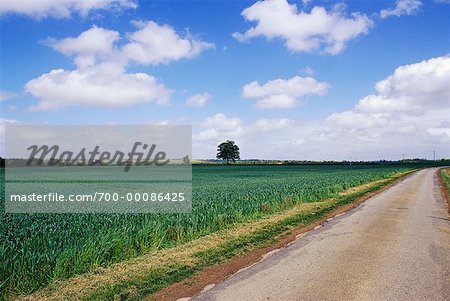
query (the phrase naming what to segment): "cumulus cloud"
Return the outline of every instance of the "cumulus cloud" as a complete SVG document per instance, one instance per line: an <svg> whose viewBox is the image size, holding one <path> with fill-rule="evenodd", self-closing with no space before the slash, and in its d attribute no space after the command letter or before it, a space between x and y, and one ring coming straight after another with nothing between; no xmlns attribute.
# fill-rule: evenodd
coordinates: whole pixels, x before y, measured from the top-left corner
<svg viewBox="0 0 450 301"><path fill-rule="evenodd" d="M4 133L4 128L6 125L13 124L18 124L19 122L19 121L14 119L0 118L0 129L2 129L2 133Z"/></svg>
<svg viewBox="0 0 450 301"><path fill-rule="evenodd" d="M81 34L77 37L73 38L65 38L60 40L50 39L49 44L56 50L67 55L77 54L96 55L102 55L111 54L113 50L113 43L119 39L120 35L117 31L108 30L94 26Z"/></svg>
<svg viewBox="0 0 450 301"><path fill-rule="evenodd" d="M123 107L148 102L154 102L158 104L167 104L173 91L168 89L154 77L144 73L126 73L122 68L112 64L101 64L80 70L75 70L69 71L61 69L53 70L30 81L25 85L25 90L32 95L40 99L40 101L37 105L29 108L34 111L48 111L57 110L67 106L79 105L84 106Z"/></svg>
<svg viewBox="0 0 450 301"><path fill-rule="evenodd" d="M264 131L280 130L285 129L294 124L293 120L286 118L279 118L277 119L260 119L255 122L253 126L253 129L257 131L259 130Z"/></svg>
<svg viewBox="0 0 450 301"><path fill-rule="evenodd" d="M446 56L427 60L417 63L398 67L393 74L375 85L376 93L363 98L355 106L352 110L333 114L326 119L326 124L338 128L343 132L352 133L357 137L364 137L368 140L386 147L409 148L415 148L417 153L422 148L430 147L448 149L448 135L450 127L447 120L450 115L450 57Z"/></svg>
<svg viewBox="0 0 450 301"><path fill-rule="evenodd" d="M205 106L207 102L211 99L211 96L207 93L203 93L199 94L196 94L191 96L187 98L185 104L190 107L201 107Z"/></svg>
<svg viewBox="0 0 450 301"><path fill-rule="evenodd" d="M205 123L204 121L204 126L209 127L215 128L219 130L226 130L231 129L235 130L240 128L242 123L242 120L238 118L228 118L225 114L221 113L219 113L211 117L206 118Z"/></svg>
<svg viewBox="0 0 450 301"><path fill-rule="evenodd" d="M137 22L138 29L123 40L119 32L102 28L95 25L76 37L70 37L62 39L48 39L44 42L54 49L72 58L76 66L75 70L56 69L29 81L25 87L25 91L39 99L39 103L29 109L43 111L56 110L69 106L79 105L86 106L102 106L121 107L134 105L139 103L152 102L159 104L168 104L173 91L165 87L161 81L146 73L127 73L127 67L131 61L146 65L153 64L167 63L185 58L192 58L213 44L189 37L182 37L176 33L174 29L167 25L160 25L150 22ZM202 100L197 96L196 102L200 104ZM117 44L122 40L126 41L121 45Z"/></svg>
<svg viewBox="0 0 450 301"><path fill-rule="evenodd" d="M398 67L393 74L376 84L375 88L377 93L369 96L361 100L356 107L356 110L362 112L383 112L402 111L406 113L414 112L419 113L428 110L449 108L450 104L450 56L445 56L423 61L418 63Z"/></svg>
<svg viewBox="0 0 450 301"><path fill-rule="evenodd" d="M94 25L89 29L81 33L79 36L66 38L59 40L51 38L47 39L45 43L54 49L68 56L74 56L74 62L78 68L82 68L91 66L101 61L122 60L122 57L119 52L114 43L116 43L120 38L120 34L119 32L98 27Z"/></svg>
<svg viewBox="0 0 450 301"><path fill-rule="evenodd" d="M323 119L304 122L284 118L274 119L262 119L255 122L244 122L238 118L240 131L237 137L243 158L332 160L347 160L351 157L356 160L401 159L404 153L406 158L432 158L432 154L435 150L438 158L450 156L450 56L442 56L396 68L392 74L375 84L375 92L360 99L351 110L334 113ZM194 138L194 153L201 157L211 157L215 149L208 149L207 140L198 141ZM228 133L217 132L213 139L208 142L211 146L221 139L229 139ZM203 124L202 133L210 130L207 124Z"/></svg>
<svg viewBox="0 0 450 301"><path fill-rule="evenodd" d="M434 127L432 127L427 130L430 135L434 137L436 137L441 140L442 143L450 143L450 120L447 120Z"/></svg>
<svg viewBox="0 0 450 301"><path fill-rule="evenodd" d="M241 119L236 117L228 118L224 113L218 113L211 117L206 118L203 122L202 127L206 129L198 133L193 136L194 139L199 141L210 140L216 140L222 137L230 137L233 139L239 137L243 134L243 130L242 125L243 123Z"/></svg>
<svg viewBox="0 0 450 301"><path fill-rule="evenodd" d="M283 136L284 132L295 125L294 120L287 118L269 118L261 119L249 124L245 124L242 119L235 117L227 117L224 113L219 113L207 118L200 125L201 129L193 135L195 154L197 157L212 158L216 150L215 146L219 143L226 140L235 140L240 147L242 147L248 151L246 157L248 158L249 154L260 154L266 150L271 150L276 152L276 147L277 137ZM257 145L263 149L258 149L253 148ZM264 142L265 146L260 145Z"/></svg>
<svg viewBox="0 0 450 301"><path fill-rule="evenodd" d="M4 157L5 153L5 126L13 124L17 124L21 123L19 121L14 119L0 118L0 156Z"/></svg>
<svg viewBox="0 0 450 301"><path fill-rule="evenodd" d="M247 98L252 98L257 99L255 106L264 109L272 109L276 108L281 109L286 109L295 107L299 103L299 98L307 96L316 95L321 96L325 95L330 87L327 83L318 81L311 77L305 77L295 76L289 79L277 79L269 81L262 85L255 81L245 85L242 90L242 97Z"/></svg>
<svg viewBox="0 0 450 301"><path fill-rule="evenodd" d="M84 17L93 11L104 10L119 12L125 9L132 9L137 7L137 4L135 0L2 0L0 3L0 15L11 13L21 14L36 18L52 17L59 18L70 18L74 13Z"/></svg>
<svg viewBox="0 0 450 301"><path fill-rule="evenodd" d="M415 119L420 120L422 116L429 115L435 115L437 119L443 113L449 113L450 107L450 57L446 56L431 59L414 64L398 67L393 74L389 76L375 85L376 93L362 98L351 111L348 111L331 115L328 120L334 123L351 127L370 128L386 125L390 123L408 119Z"/></svg>
<svg viewBox="0 0 450 301"><path fill-rule="evenodd" d="M13 98L17 97L17 94L15 92L7 91L0 91L0 101L8 100Z"/></svg>
<svg viewBox="0 0 450 301"><path fill-rule="evenodd" d="M448 135L450 128L445 122L450 114L450 57L446 56L429 59L418 63L398 67L393 74L375 85L376 93L367 96L358 101L355 107L351 110L333 114L326 119L324 126L335 128L334 132L340 137L352 136L357 141L368 143L375 149L383 147L388 148L397 148L399 152L403 148L415 148L416 152L430 145L435 148L448 149L448 145L443 144L450 139Z"/></svg>
<svg viewBox="0 0 450 301"><path fill-rule="evenodd" d="M405 15L412 15L417 13L420 8L422 4L422 1L418 0L397 0L395 4L395 7L387 9L384 9L380 11L380 17L384 19L392 16L396 16L399 17Z"/></svg>
<svg viewBox="0 0 450 301"><path fill-rule="evenodd" d="M54 49L66 55L75 57L75 62L79 68L92 65L102 61L112 61L124 65L131 61L145 65L150 65L165 64L182 59L188 59L196 57L202 52L208 49L214 48L214 44L200 40L189 35L183 36L179 35L172 27L166 24L160 25L152 21L137 21L132 22L138 29L125 37L127 41L120 47L115 44L122 38L119 32L102 28L94 25L89 29L83 32L78 36L58 40L51 38L47 39L45 43Z"/></svg>
<svg viewBox="0 0 450 301"><path fill-rule="evenodd" d="M244 122L239 117L228 117L223 113L218 113L211 117L207 117L202 123L201 126L206 129L197 135L194 135L194 139L198 140L221 139L235 139L247 135L258 134L259 132L276 131L287 129L295 124L294 120L287 118L266 118L257 120L253 123L244 127Z"/></svg>
<svg viewBox="0 0 450 301"><path fill-rule="evenodd" d="M122 48L126 57L141 64L164 64L172 61L176 61L185 58L191 58L195 57L205 50L214 48L214 44L200 40L189 35L182 37L169 25L159 25L152 21L145 22L133 22L139 29L128 36L130 42Z"/></svg>
<svg viewBox="0 0 450 301"><path fill-rule="evenodd" d="M234 33L233 36L240 41L247 41L259 36L263 36L269 40L279 38L285 41L285 45L290 51L297 52L306 52L321 51L333 55L340 53L346 46L349 41L367 32L372 27L373 23L366 15L359 13L354 13L347 15L344 11L342 5L336 5L332 10L328 11L325 8L318 6L313 7L309 12L305 11L299 11L296 4L290 4L285 0L267 0L257 2L243 11L242 15L247 21L256 22L256 26L252 27L244 33Z"/></svg>

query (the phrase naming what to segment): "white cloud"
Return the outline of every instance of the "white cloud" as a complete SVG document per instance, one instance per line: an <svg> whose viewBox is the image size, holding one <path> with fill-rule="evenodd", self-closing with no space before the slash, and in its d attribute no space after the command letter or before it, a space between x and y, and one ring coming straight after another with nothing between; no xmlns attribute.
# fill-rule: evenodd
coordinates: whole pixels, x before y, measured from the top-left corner
<svg viewBox="0 0 450 301"><path fill-rule="evenodd" d="M294 120L287 118L270 118L260 119L250 124L245 124L240 118L234 117L227 117L224 113L219 113L211 117L206 118L199 128L196 127L197 133L193 135L194 147L194 155L198 158L213 158L215 154L216 145L222 141L229 140L234 140L244 151L244 158L260 158L262 157L271 158L266 152L272 152L272 155L278 152L282 155L282 144L276 144L280 142L279 137L284 137L286 132L290 132L296 126Z"/></svg>
<svg viewBox="0 0 450 301"><path fill-rule="evenodd" d="M242 121L240 118L228 118L224 113L218 113L213 116L206 118L202 124L202 127L206 129L192 136L194 140L200 141L211 140L215 141L221 139L235 139L243 134Z"/></svg>
<svg viewBox="0 0 450 301"><path fill-rule="evenodd" d="M205 129L194 136L194 140L215 140L220 139L235 139L246 135L257 134L261 132L277 131L286 129L294 125L294 120L287 118L274 118L272 119L268 118L256 120L253 124L247 125L244 130L244 123L240 118L234 117L229 118L224 113L218 113L211 117L207 117L202 123L201 126Z"/></svg>
<svg viewBox="0 0 450 301"><path fill-rule="evenodd" d="M191 96L187 98L185 104L190 107L201 107L205 106L207 102L211 99L211 96L207 93L203 93L199 94L196 94Z"/></svg>
<svg viewBox="0 0 450 301"><path fill-rule="evenodd" d="M214 48L214 44L206 42L188 35L185 37L180 37L173 28L168 25L159 25L152 21L146 22L133 22L139 29L127 37L131 42L123 47L123 51L126 57L141 64L164 64L172 61L176 61L183 58L191 58L195 57L205 50Z"/></svg>
<svg viewBox="0 0 450 301"><path fill-rule="evenodd" d="M166 88L155 78L145 73L127 73L119 66L106 63L79 70L68 71L61 69L54 70L28 82L25 87L26 91L35 97L40 99L39 104L30 108L31 110L46 111L57 110L64 107L76 105L89 106L103 106L120 107L129 106L140 103L151 102L155 102L158 104L167 104L173 91Z"/></svg>
<svg viewBox="0 0 450 301"><path fill-rule="evenodd" d="M77 54L96 55L102 55L111 54L113 51L113 44L119 39L120 35L117 31L107 30L94 25L93 27L80 34L78 37L58 40L53 39L49 40L49 44L56 50L67 55Z"/></svg>
<svg viewBox="0 0 450 301"><path fill-rule="evenodd" d="M430 154L432 149L436 149L441 153L448 152L449 130L448 117L450 113L450 57L446 56L429 59L418 63L398 67L393 74L375 85L376 93L363 98L356 104L352 110L332 114L321 125L326 129L332 129L331 132L342 141L347 141L348 145L356 147L355 151L367 150L373 153L386 153L390 151L398 155L404 152L411 153L416 157L426 156L426 153ZM331 137L328 142L333 143ZM450 156L450 152L445 155Z"/></svg>
<svg viewBox="0 0 450 301"><path fill-rule="evenodd" d="M78 68L82 68L91 66L101 61L116 60L120 60L122 59L119 51L114 44L116 42L121 38L119 32L101 28L94 25L93 27L83 32L77 37L58 40L50 38L45 41L45 43L54 49L66 55L75 57L75 63Z"/></svg>
<svg viewBox="0 0 450 301"><path fill-rule="evenodd" d="M14 119L0 118L0 129L2 129L4 134L4 128L6 125L13 124L17 124L20 122Z"/></svg>
<svg viewBox="0 0 450 301"><path fill-rule="evenodd" d="M242 97L247 98L254 98L258 99L255 105L256 107L264 109L274 109L272 108L286 109L295 107L298 103L300 98L306 96L317 95L322 96L326 94L330 86L324 82L319 82L311 77L305 77L295 76L289 79L277 79L269 81L261 86L256 80L244 86L242 92Z"/></svg>
<svg viewBox="0 0 450 301"><path fill-rule="evenodd" d="M353 13L348 16L343 10L341 5L336 5L333 10L327 11L325 8L317 6L313 7L310 12L302 11L298 11L297 4L290 4L285 0L267 0L257 2L243 11L242 16L248 21L257 22L257 25L251 28L244 33L234 33L233 36L240 41L246 41L259 36L263 36L270 40L277 38L283 39L287 48L291 51L296 52L305 52L322 51L334 55L340 53L346 46L347 42L367 32L372 27L373 23L366 15L358 13Z"/></svg>
<svg viewBox="0 0 450 301"><path fill-rule="evenodd" d="M206 118L203 126L217 128L215 129L222 130L233 129L233 130L237 129L241 126L242 122L241 119L237 118L230 118L226 117L226 115L222 113L219 113L211 117Z"/></svg>
<svg viewBox="0 0 450 301"><path fill-rule="evenodd" d="M392 113L397 112L407 112L412 113L420 111L420 107L411 103L408 97L403 96L396 98L389 98L385 96L375 95L371 94L361 99L355 107L355 111L361 113L384 113L388 111Z"/></svg>
<svg viewBox="0 0 450 301"><path fill-rule="evenodd" d="M133 61L139 64L148 65L166 64L175 61L186 58L194 58L204 51L213 48L214 44L194 38L189 35L182 37L169 25L159 25L152 21L138 21L132 22L138 29L126 36L126 41L122 47L115 45L121 38L120 33L115 31L93 26L76 37L72 37L59 40L50 38L44 42L54 49L66 55L75 57L75 62L78 68L89 66L102 61L115 62L122 65L126 65L129 61Z"/></svg>
<svg viewBox="0 0 450 301"><path fill-rule="evenodd" d="M60 18L70 18L74 13L84 17L93 11L100 10L105 10L119 12L124 9L137 8L137 3L133 0L2 0L0 3L0 15L11 13L21 14L37 18L51 17Z"/></svg>
<svg viewBox="0 0 450 301"><path fill-rule="evenodd" d="M404 113L413 112L422 112L425 110L450 108L450 56L445 56L424 61L414 64L398 67L392 75L379 82L375 86L377 93L361 100L356 107L357 110L363 112L382 112L403 111Z"/></svg>
<svg viewBox="0 0 450 301"><path fill-rule="evenodd" d="M261 119L257 120L253 123L246 126L240 118L234 117L227 117L224 113L219 113L207 118L201 123L200 128L193 136L193 139L197 154L197 158L212 158L215 153L216 145L222 141L229 140L233 140L237 142L239 146L244 146L245 149L252 145L253 146L261 144L263 140L260 139L269 139L270 134L285 133L283 132L294 125L294 121L287 118ZM267 145L272 145L271 141L264 140ZM253 153L265 152L261 149ZM252 139L257 141L250 142Z"/></svg>
<svg viewBox="0 0 450 301"><path fill-rule="evenodd" d="M442 143L450 143L450 125L447 124L446 126L439 126L430 128L427 130L430 135L434 137L439 137L437 138L441 139Z"/></svg>
<svg viewBox="0 0 450 301"><path fill-rule="evenodd" d="M399 17L405 15L412 15L418 12L418 11L422 4L422 1L418 0L397 0L394 8L386 9L381 10L380 13L381 18L387 18L391 16L395 16Z"/></svg>
<svg viewBox="0 0 450 301"><path fill-rule="evenodd" d="M255 130L268 131L285 129L294 124L293 120L286 118L281 118L277 119L261 119L256 121L253 126Z"/></svg>
<svg viewBox="0 0 450 301"><path fill-rule="evenodd" d="M395 70L393 74L379 82L375 86L377 93L362 98L356 105L353 110L340 113L332 114L328 119L330 122L352 128L374 128L390 126L390 124L398 124L402 121L411 120L423 120L424 115L431 119L438 121L442 113L450 114L450 56L435 58L418 63L399 67Z"/></svg>
<svg viewBox="0 0 450 301"><path fill-rule="evenodd" d="M49 38L44 42L54 49L68 56L72 57L77 69L71 70L55 69L28 82L25 87L27 92L39 99L39 103L29 109L42 111L55 110L74 105L123 107L143 103L153 102L159 104L168 104L173 91L167 88L157 79L146 73L128 73L126 68L131 60L143 64L153 64L166 63L184 58L192 58L212 45L197 39L193 39L189 37L182 38L168 25L159 25L153 22L140 22L139 29L128 36L128 40L121 46L116 44L122 39L119 32L94 26L77 36L58 40ZM194 99L199 104L206 99L198 99L206 95L201 95Z"/></svg>
<svg viewBox="0 0 450 301"><path fill-rule="evenodd" d="M0 91L0 101L8 100L14 98L18 96L15 92L5 91Z"/></svg>
<svg viewBox="0 0 450 301"><path fill-rule="evenodd" d="M200 141L207 140L217 140L219 136L220 132L216 129L215 128L211 128L206 130L200 132L200 133L193 135L193 139Z"/></svg>
<svg viewBox="0 0 450 301"><path fill-rule="evenodd" d="M5 126L13 124L17 124L21 123L19 121L14 119L0 118L0 156L4 157L5 153Z"/></svg>
<svg viewBox="0 0 450 301"><path fill-rule="evenodd" d="M335 113L331 114L327 119L330 124L338 126L339 128L356 129L369 129L382 126L388 123L389 121L385 115L381 114L371 114L368 119L367 114L362 113L355 111L344 111L346 112Z"/></svg>
<svg viewBox="0 0 450 301"><path fill-rule="evenodd" d="M298 103L296 99L288 95L284 94L276 94L274 95L269 95L266 97L257 101L255 105L257 108L264 109L287 109L294 108Z"/></svg>
<svg viewBox="0 0 450 301"><path fill-rule="evenodd" d="M243 158L288 159L333 160L347 160L351 157L356 160L401 159L404 153L406 158L431 158L434 150L438 158L450 156L450 56L443 56L408 65L400 66L389 76L374 85L376 92L359 100L352 109L332 114L323 119L305 122L285 118L273 119L262 119L253 123L240 120L239 144ZM218 130L214 139L198 141L194 138L194 154L201 158L213 157L215 149L207 147L223 139L233 138ZM202 131L206 132L211 128L206 124L202 124Z"/></svg>

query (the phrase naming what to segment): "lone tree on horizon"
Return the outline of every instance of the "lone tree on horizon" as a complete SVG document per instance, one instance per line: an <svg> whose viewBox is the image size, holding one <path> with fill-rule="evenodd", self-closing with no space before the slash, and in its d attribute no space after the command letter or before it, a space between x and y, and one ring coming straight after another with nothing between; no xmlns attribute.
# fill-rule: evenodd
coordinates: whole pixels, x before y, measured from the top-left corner
<svg viewBox="0 0 450 301"><path fill-rule="evenodd" d="M235 143L234 141L227 140L226 142L222 142L219 146L218 144L217 153L217 159L221 159L225 161L228 166L230 160L234 163L236 159L240 159L240 153L239 148Z"/></svg>

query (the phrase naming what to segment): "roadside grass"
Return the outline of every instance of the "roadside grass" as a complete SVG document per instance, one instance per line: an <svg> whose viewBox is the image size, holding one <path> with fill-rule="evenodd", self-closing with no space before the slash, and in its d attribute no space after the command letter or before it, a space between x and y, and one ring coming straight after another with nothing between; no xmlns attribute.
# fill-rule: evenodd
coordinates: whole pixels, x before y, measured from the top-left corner
<svg viewBox="0 0 450 301"><path fill-rule="evenodd" d="M447 191L450 192L450 168L444 168L446 169L441 169L440 172L441 176L443 180L444 185Z"/></svg>
<svg viewBox="0 0 450 301"><path fill-rule="evenodd" d="M20 298L20 300L84 300L88 301L99 300L141 300L145 298L152 300L151 295L165 287L180 281L186 281L197 273L208 267L225 262L238 255L273 244L295 228L307 225L322 219L330 212L344 205L352 203L363 196L379 189L414 171L396 174L391 177L352 188L334 198L312 203L303 203L282 212L273 214L258 220L244 223L230 229L226 229L179 246L150 254L103 269L66 280L56 282L48 287L31 295Z"/></svg>
<svg viewBox="0 0 450 301"><path fill-rule="evenodd" d="M445 168L440 170L440 176L442 188L442 192L446 201L449 213L450 215L450 168Z"/></svg>

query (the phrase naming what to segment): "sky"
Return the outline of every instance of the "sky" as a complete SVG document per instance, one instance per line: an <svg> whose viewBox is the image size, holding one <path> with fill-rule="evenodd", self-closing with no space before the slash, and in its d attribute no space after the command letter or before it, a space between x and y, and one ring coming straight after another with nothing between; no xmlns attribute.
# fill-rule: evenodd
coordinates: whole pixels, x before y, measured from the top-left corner
<svg viewBox="0 0 450 301"><path fill-rule="evenodd" d="M239 145L242 159L361 160L424 158L450 158L450 1L389 0L383 1L307 1L171 0L1 0L0 8L0 137L3 141L5 124L67 125L128 124L192 125L193 157L200 159L215 158L217 145L224 140L233 140Z"/></svg>

